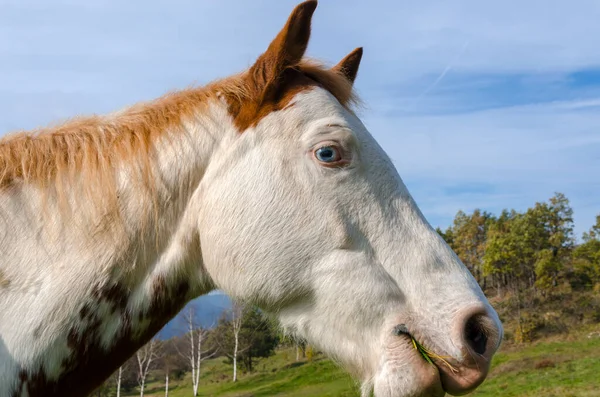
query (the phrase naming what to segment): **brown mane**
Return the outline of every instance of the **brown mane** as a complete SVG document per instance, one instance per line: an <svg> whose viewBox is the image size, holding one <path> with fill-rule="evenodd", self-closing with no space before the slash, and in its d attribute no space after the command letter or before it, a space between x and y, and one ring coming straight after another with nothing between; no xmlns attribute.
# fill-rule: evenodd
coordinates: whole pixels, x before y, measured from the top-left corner
<svg viewBox="0 0 600 397"><path fill-rule="evenodd" d="M292 68L306 79L290 82L276 104L261 102L259 106L262 111L249 118L246 110L249 104L255 109L263 82L248 72L212 83L205 87L188 89L170 93L151 102L137 104L117 115L84 117L74 119L56 127L12 134L0 140L0 190L19 183L36 184L42 187L55 186L57 190L76 176L80 176L82 181L105 193L116 190L114 170L117 164L127 164L139 169L147 183L151 172L150 163L154 143L170 129L180 125L186 119L201 111L210 99L224 97L229 105L229 111L241 132L257 123L265 115L263 110L279 111L295 93L312 85L321 86L335 96L344 106L348 106L355 101L351 83L340 73L312 62L303 61Z"/></svg>

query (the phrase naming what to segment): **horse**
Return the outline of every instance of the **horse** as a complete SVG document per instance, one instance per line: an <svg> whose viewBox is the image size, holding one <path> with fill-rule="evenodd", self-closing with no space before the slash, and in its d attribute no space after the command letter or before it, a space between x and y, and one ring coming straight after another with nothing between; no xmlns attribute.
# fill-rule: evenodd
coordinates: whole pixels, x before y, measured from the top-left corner
<svg viewBox="0 0 600 397"><path fill-rule="evenodd" d="M357 98L353 86L364 50L357 48L331 68L305 57L316 0L299 4L263 54L246 71L202 86L183 90L103 116L79 117L57 126L7 135L0 142L0 396L82 396L88 394L159 331L189 300L217 289L277 317L284 330L320 348L356 378L363 395L403 397L469 393L483 381L502 339L502 323L467 268L424 218L391 161L356 115ZM432 352L430 363L412 346L417 344Z"/></svg>

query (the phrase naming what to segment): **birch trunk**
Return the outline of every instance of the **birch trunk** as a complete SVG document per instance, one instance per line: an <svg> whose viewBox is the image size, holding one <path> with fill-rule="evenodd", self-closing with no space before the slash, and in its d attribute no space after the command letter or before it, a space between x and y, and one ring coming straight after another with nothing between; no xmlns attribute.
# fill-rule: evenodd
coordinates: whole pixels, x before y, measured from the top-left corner
<svg viewBox="0 0 600 397"><path fill-rule="evenodd" d="M239 347L239 335L242 325L244 309L244 305L240 303L234 303L232 309L232 317L231 324L233 329L234 339L234 348L232 360L233 362L233 382L237 382L237 358Z"/></svg>
<svg viewBox="0 0 600 397"><path fill-rule="evenodd" d="M117 382L116 393L116 397L120 397L120 390L122 378L122 366L120 366L118 372Z"/></svg>
<svg viewBox="0 0 600 397"><path fill-rule="evenodd" d="M144 397L145 381L149 371L152 362L156 356L155 348L157 344L153 338L151 341L139 350L136 354L138 365L138 383L140 387L140 397Z"/></svg>
<svg viewBox="0 0 600 397"><path fill-rule="evenodd" d="M234 336L235 338L234 350L233 355L233 382L237 382L237 360L238 340L238 332L235 332Z"/></svg>
<svg viewBox="0 0 600 397"><path fill-rule="evenodd" d="M187 334L189 342L189 350L187 347L184 352L178 349L177 344L174 345L177 350L179 355L189 362L191 372L193 397L198 395L200 375L200 369L202 361L208 359L216 354L216 349L210 354L211 349L202 352L202 344L208 333L208 330L204 328L195 321L194 313L194 309L190 307L188 312L183 316L187 322Z"/></svg>

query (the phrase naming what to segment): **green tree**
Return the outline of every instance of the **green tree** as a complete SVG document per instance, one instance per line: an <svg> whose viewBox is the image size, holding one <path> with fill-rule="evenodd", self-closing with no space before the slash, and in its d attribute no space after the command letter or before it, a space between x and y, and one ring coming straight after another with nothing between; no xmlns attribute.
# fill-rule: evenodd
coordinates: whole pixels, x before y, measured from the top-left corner
<svg viewBox="0 0 600 397"><path fill-rule="evenodd" d="M241 327L238 336L238 342L237 357L239 361L247 371L252 371L255 363L257 359L272 356L279 342L279 336L272 322L262 314L258 308L250 306L246 306L242 313ZM219 321L218 326L212 331L209 339L211 343L218 347L218 354L226 356L229 362L233 361L232 352L235 350L233 344L235 343L231 321L227 316L223 316Z"/></svg>
<svg viewBox="0 0 600 397"><path fill-rule="evenodd" d="M246 371L252 371L255 360L259 358L265 358L272 355L279 342L277 334L272 325L262 314L256 307L252 307L244 313L244 320L241 334L240 336L242 341L248 348L240 354L240 358Z"/></svg>
<svg viewBox="0 0 600 397"><path fill-rule="evenodd" d="M596 221L595 225L592 226L589 232L585 233L584 231L583 235L583 240L584 242L588 242L593 240L598 241L600 240L600 214L596 216Z"/></svg>
<svg viewBox="0 0 600 397"><path fill-rule="evenodd" d="M575 248L573 252L573 272L570 278L571 285L576 288L590 288L600 283L600 214L596 218L596 224L591 228L589 232L583 234L583 238L584 242Z"/></svg>
<svg viewBox="0 0 600 397"><path fill-rule="evenodd" d="M503 210L502 214L496 220L492 221L489 225L483 258L483 272L484 276L493 276L498 292L507 287L521 289L520 283L532 272L528 264L532 261L531 256L527 251L527 246L522 242L521 236L525 227L524 215L513 210L511 211Z"/></svg>
<svg viewBox="0 0 600 397"><path fill-rule="evenodd" d="M486 284L486 279L483 269L483 259L484 255L488 229L493 217L490 213L476 209L471 215L467 215L463 211L459 211L455 217L452 228L449 228L449 233L452 237L450 245L462 261L472 273L477 281L485 288Z"/></svg>
<svg viewBox="0 0 600 397"><path fill-rule="evenodd" d="M453 232L451 227L447 228L446 231L442 231L441 228L437 227L436 231L445 241L448 245L452 247L453 241Z"/></svg>
<svg viewBox="0 0 600 397"><path fill-rule="evenodd" d="M540 240L536 242L537 247L535 269L537 279L536 283L538 287L547 290L558 285L558 281L565 273L571 258L571 252L574 246L573 225L573 212L568 200L564 194L557 193L546 203L536 203L535 207L528 211L537 223L537 236Z"/></svg>
<svg viewBox="0 0 600 397"><path fill-rule="evenodd" d="M561 193L557 193L546 203L536 203L534 207L522 213L504 211L500 217L490 225L487 237L486 249L483 260L484 274L500 276L503 280L504 285L510 284L519 289L536 286L543 291L547 291L556 286L560 280L567 272L571 254L574 244L572 210L566 197Z"/></svg>

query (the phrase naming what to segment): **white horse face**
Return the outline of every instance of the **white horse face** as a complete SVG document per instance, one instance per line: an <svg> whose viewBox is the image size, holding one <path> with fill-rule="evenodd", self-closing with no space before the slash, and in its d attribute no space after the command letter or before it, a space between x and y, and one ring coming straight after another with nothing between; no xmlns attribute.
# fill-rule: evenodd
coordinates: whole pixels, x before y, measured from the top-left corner
<svg viewBox="0 0 600 397"><path fill-rule="evenodd" d="M388 157L359 120L325 89L313 86L299 91L284 109L271 112L222 147L214 155L201 184L202 209L198 220L204 266L217 286L235 298L249 301L277 315L286 329L316 345L339 361L363 382L364 392L374 388L376 396L422 396L465 393L480 385L487 373L491 357L498 347L502 332L500 321L471 274L423 217ZM443 356L452 369L438 358L435 366L425 361L414 348L409 334L434 354ZM283 31L289 36L295 35L294 27L294 12ZM277 46L273 43L263 58Z"/></svg>
<svg viewBox="0 0 600 397"><path fill-rule="evenodd" d="M219 153L220 161L206 176L203 196L205 210L200 219L201 242L205 265L217 285L234 297L249 300L278 315L285 327L314 343L346 365L365 382L373 382L377 395L409 396L438 391L460 392L472 389L485 377L490 357L496 349L501 335L501 324L470 273L422 216L388 157L358 119L324 89L314 88L297 95L289 108L271 114ZM456 374L440 364L441 382L436 368L425 362L413 348L409 337L393 331L400 324L432 351L448 358L460 372Z"/></svg>

